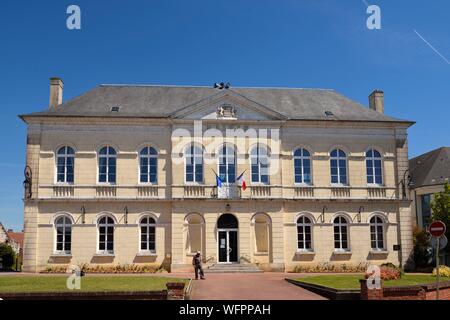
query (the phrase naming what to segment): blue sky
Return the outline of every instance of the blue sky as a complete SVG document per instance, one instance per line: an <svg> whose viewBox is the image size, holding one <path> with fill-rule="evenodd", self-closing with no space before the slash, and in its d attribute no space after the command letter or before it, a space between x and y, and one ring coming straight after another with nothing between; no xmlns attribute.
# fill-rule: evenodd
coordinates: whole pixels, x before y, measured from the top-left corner
<svg viewBox="0 0 450 320"><path fill-rule="evenodd" d="M450 60L450 4L449 0L419 1L366 1L381 6L382 30L369 30L366 26L366 6L362 0L269 0L185 1L163 0L96 1L92 0L15 1L9 0L0 5L0 88L1 95L0 186L0 221L10 228L21 229L23 222L22 183L25 158L26 127L16 116L20 114L45 109L48 104L49 76L61 76L65 82L64 99L72 98L101 83L173 84L178 85L210 85L218 81L229 81L234 86L251 86L332 88L367 106L367 96L375 87L385 90L385 113L395 117L418 121L409 131L410 156L415 156L441 146L449 146L450 64L444 60ZM67 30L66 25L66 8L71 4L79 5L82 13L81 30ZM445 58L436 53L413 31L415 30Z"/></svg>

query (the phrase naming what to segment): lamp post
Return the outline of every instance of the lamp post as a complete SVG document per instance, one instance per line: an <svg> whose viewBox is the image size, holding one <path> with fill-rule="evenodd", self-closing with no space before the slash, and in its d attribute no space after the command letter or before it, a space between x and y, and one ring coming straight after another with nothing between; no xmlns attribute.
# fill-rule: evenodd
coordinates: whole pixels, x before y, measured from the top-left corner
<svg viewBox="0 0 450 320"><path fill-rule="evenodd" d="M408 169L404 171L402 182L401 180L402 186L402 199L406 199L407 197L406 191L406 187L413 186L414 184L412 181L412 176L409 169ZM407 178L407 183L406 181ZM408 173L408 177L407 175Z"/></svg>
<svg viewBox="0 0 450 320"><path fill-rule="evenodd" d="M125 213L124 216L124 220L125 224L128 224L128 211L129 213L128 208L126 205L124 208Z"/></svg>
<svg viewBox="0 0 450 320"><path fill-rule="evenodd" d="M85 218L86 210L84 204L81 208L81 212L82 216L81 215L82 220L82 224L85 224Z"/></svg>
<svg viewBox="0 0 450 320"><path fill-rule="evenodd" d="M362 210L364 210L364 206L360 206L358 210L357 218L357 222L360 223L361 223L362 218L361 215Z"/></svg>

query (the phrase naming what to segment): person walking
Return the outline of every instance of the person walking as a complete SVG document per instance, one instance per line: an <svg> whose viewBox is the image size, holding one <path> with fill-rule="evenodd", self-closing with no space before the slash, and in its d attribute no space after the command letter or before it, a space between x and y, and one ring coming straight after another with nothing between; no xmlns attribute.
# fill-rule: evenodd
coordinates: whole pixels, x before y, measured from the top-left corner
<svg viewBox="0 0 450 320"><path fill-rule="evenodd" d="M194 267L195 273L195 279L198 280L198 276L200 275L200 277L203 281L205 279L203 270L201 262L201 255L200 251L197 251L193 258L192 263Z"/></svg>

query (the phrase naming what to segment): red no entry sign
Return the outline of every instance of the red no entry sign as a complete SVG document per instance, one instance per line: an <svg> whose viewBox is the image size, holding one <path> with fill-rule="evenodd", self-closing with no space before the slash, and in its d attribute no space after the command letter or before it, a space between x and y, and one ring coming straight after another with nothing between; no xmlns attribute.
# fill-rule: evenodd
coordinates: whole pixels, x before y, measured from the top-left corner
<svg viewBox="0 0 450 320"><path fill-rule="evenodd" d="M434 237L440 237L446 232L446 228L445 224L441 221L435 221L431 223L428 230L430 234Z"/></svg>

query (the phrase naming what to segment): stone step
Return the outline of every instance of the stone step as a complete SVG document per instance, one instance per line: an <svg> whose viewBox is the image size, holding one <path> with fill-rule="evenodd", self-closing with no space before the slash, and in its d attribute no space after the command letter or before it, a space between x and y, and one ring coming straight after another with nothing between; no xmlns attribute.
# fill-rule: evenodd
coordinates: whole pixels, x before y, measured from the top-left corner
<svg viewBox="0 0 450 320"><path fill-rule="evenodd" d="M209 268L205 268L205 273L257 273L264 272L256 266L255 265L247 264L217 264L207 267Z"/></svg>

